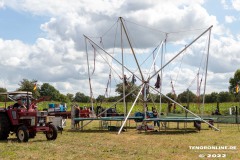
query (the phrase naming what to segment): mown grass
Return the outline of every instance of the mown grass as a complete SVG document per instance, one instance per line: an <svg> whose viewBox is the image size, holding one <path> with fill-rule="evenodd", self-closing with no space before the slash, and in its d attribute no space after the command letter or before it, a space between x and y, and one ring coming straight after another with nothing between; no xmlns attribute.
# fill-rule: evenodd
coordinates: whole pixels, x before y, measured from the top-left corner
<svg viewBox="0 0 240 160"><path fill-rule="evenodd" d="M64 159L123 159L162 159L166 160L179 159L199 159L199 154L226 154L226 159L240 159L240 154L238 154L240 146L239 142L240 140L238 126L229 125L220 125L221 132L209 129L207 125L203 125L203 130L196 132L192 123L188 123L187 130L185 130L183 124L180 124L180 129L176 129L176 123L171 123L170 127L167 131L163 130L159 132L140 132L136 131L136 124L131 121L131 128L119 135L115 132L110 132L106 130L98 130L99 122L95 121L89 124L83 131L70 129L71 120L67 120L67 125L62 134L59 134L57 140L53 141L47 141L45 135L39 132L34 139L30 139L28 143L18 143L16 139L15 135L11 135L7 141L0 141L0 159ZM236 146L238 150L193 150L189 149L189 146ZM238 105L238 103L220 103L220 111L227 111L229 107ZM216 108L216 104L205 104L205 113L211 113ZM59 103L57 102L41 102L39 105L39 109L47 108L49 103ZM141 104L137 104L132 113L143 110ZM195 104L190 106L190 110L197 112L197 108ZM121 104L116 105L118 112L124 112L121 108ZM104 103L105 108L106 108L112 105L109 103ZM166 110L167 104L163 104L163 110ZM87 106L90 104L85 104L79 103L80 106ZM111 125L121 125L113 122ZM149 110L153 104L149 104ZM70 102L68 106L73 105ZM180 112L181 108L176 110ZM0 106L4 106L1 102ZM69 106L67 110L71 110Z"/></svg>
<svg viewBox="0 0 240 160"><path fill-rule="evenodd" d="M55 141L47 141L44 134L39 133L34 139L30 139L28 143L18 143L14 135L10 136L8 140L0 142L0 159L52 159L87 159L85 160L94 159L137 159L141 160L150 159L161 159L166 160L179 159L190 160L199 159L199 154L226 154L227 157L221 159L240 159L240 154L238 154L240 146L239 142L240 140L238 127L229 125L220 126L221 132L209 129L207 125L203 125L203 129L199 132L194 129L192 123L188 123L186 130L182 122L180 125L180 129L176 129L176 123L170 123L170 129L166 130L162 129L158 132L149 131L140 133L135 129L136 125L134 122L131 122L131 128L119 135L115 132L110 132L106 130L99 130L98 127L99 122L95 121L89 124L83 131L70 129L70 120L67 120L67 126L61 135L60 133ZM189 146L236 146L238 150L193 150L189 149ZM113 121L111 125L117 125Z"/></svg>

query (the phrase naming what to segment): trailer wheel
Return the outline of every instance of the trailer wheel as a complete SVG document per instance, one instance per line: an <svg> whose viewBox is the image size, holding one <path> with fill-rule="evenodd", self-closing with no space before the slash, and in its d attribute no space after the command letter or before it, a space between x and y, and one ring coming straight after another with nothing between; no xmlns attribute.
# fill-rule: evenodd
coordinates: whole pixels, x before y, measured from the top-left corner
<svg viewBox="0 0 240 160"><path fill-rule="evenodd" d="M19 127L17 131L17 138L19 142L28 142L29 138L29 133L27 127L23 125L19 126Z"/></svg>
<svg viewBox="0 0 240 160"><path fill-rule="evenodd" d="M1 113L0 116L0 140L7 140L8 137L10 132L10 122L6 114L5 113Z"/></svg>
<svg viewBox="0 0 240 160"><path fill-rule="evenodd" d="M49 130L50 131L46 132L46 136L47 140L55 140L57 138L57 134L58 134L56 126L52 124L49 124Z"/></svg>

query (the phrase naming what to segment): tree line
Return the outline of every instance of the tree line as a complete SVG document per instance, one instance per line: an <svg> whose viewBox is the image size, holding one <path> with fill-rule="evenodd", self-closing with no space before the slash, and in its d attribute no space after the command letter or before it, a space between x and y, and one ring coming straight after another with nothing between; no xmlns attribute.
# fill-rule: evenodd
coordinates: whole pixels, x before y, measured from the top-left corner
<svg viewBox="0 0 240 160"><path fill-rule="evenodd" d="M219 103L226 102L234 102L239 101L237 96L236 95L226 91L224 92L225 91L217 93L218 92L213 92L209 94L205 94L205 103L210 103L221 102ZM168 93L165 95L176 101L180 103L201 103L203 100L203 95L198 96L192 92L190 91L184 91L176 96L171 93ZM100 101L109 102L115 102L121 98L121 96L117 96L105 98L103 95L99 95L96 99L96 102L102 102ZM160 103L160 98L159 94L151 94L150 92L148 100L150 102ZM161 102L166 103L170 102L169 101L166 97L162 96L161 97ZM131 98L127 98L126 101L129 102L133 101L133 97Z"/></svg>
<svg viewBox="0 0 240 160"><path fill-rule="evenodd" d="M240 84L240 68L235 72L234 77L229 78L229 91L223 91L218 93L213 91L212 93L198 96L191 91L187 90L177 95L173 95L172 93L165 94L169 97L180 103L200 103L204 100L205 103L226 102L235 102L240 100L240 96L238 91L238 87ZM74 94L68 93L65 95L61 93L53 86L48 83L44 83L41 85L36 84L36 80L23 79L19 84L19 88L16 89L16 91L28 91L33 93L33 97L36 98L43 96L50 96L52 101L69 102L79 102L86 103L90 102L90 97L84 94L85 93L78 92ZM118 94L118 96L105 97L104 95L100 95L92 100L99 103L104 102L115 102L119 100L123 95L123 86L121 82L119 85L118 83L115 90ZM134 100L139 90L135 84L131 84L126 87L125 92L126 96L128 94L130 95L126 97L126 102L130 102ZM160 98L159 94L155 94L149 93L148 101L159 102ZM162 96L161 99L162 102L165 103L169 102L169 100ZM0 88L0 92L7 92L6 88ZM0 97L0 101L4 101L3 97Z"/></svg>
<svg viewBox="0 0 240 160"><path fill-rule="evenodd" d="M27 91L32 92L34 98L38 98L44 96L48 96L52 98L50 99L54 101L65 102L88 102L90 101L90 97L85 95L82 93L78 92L74 95L70 93L69 93L65 95L59 92L55 87L48 83L44 83L41 85L35 83L38 81L34 80L23 79L18 85L19 85L19 88L16 89L16 91ZM7 89L5 88L1 88L0 86L0 92L3 93L3 92L7 92ZM2 96L0 96L0 101L4 101L4 97Z"/></svg>

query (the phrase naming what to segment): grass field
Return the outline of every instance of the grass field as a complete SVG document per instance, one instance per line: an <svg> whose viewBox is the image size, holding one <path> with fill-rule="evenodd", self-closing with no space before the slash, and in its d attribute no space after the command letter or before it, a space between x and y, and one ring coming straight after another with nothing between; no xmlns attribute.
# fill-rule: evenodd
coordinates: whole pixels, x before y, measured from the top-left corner
<svg viewBox="0 0 240 160"><path fill-rule="evenodd" d="M203 125L203 129L199 132L194 129L192 123L188 123L187 130L183 129L183 124L180 124L180 129L176 129L176 123L170 123L168 131L162 130L159 132L148 131L139 133L136 129L136 124L131 121L131 128L119 135L115 132L110 132L106 130L98 130L98 122L96 121L87 126L84 131L74 130L70 130L70 120L68 120L67 125L62 134L59 133L58 138L54 141L47 141L44 134L40 133L34 139L30 139L28 143L18 143L14 135L10 136L8 140L0 142L0 160L11 159L65 159L102 159L138 159L142 160L149 159L161 159L165 160L182 159L186 160L203 159L218 159L216 158L199 158L199 155L210 156L227 156L219 159L232 159L236 160L240 158L239 150L240 146L240 140L238 127L230 125L224 125L220 126L221 131L216 131L209 129L207 125ZM213 150L215 149L204 150L190 149L190 146L225 146L229 147L233 146L237 148L233 150L228 149L226 150Z"/></svg>
<svg viewBox="0 0 240 160"><path fill-rule="evenodd" d="M192 123L188 123L188 128L185 130L183 124L180 124L180 129L177 129L176 123L170 123L169 129L158 132L149 131L139 133L136 129L136 124L131 121L131 128L119 135L115 132L110 132L106 130L98 130L99 123L95 121L89 124L83 131L70 129L70 120L68 120L67 125L62 134L59 133L58 138L54 141L47 141L44 134L40 133L33 139L30 139L28 143L18 143L15 135L11 135L7 141L0 141L0 160L11 159L88 159L138 159L142 160L149 159L161 159L166 160L179 159L235 159L240 159L239 149L240 145L239 128L230 124L226 125L222 124L220 126L221 132L209 129L206 124L203 125L203 129L199 132L194 129ZM190 149L190 146L209 146L220 147L218 146L237 147L233 150L228 149L224 150L220 149ZM227 112L228 108L232 106L238 105L238 103L222 103L220 106L220 111ZM211 113L213 109L215 109L216 104L205 104L205 113ZM55 103L53 102L42 102L38 105L40 110L47 107L49 103ZM141 105L137 104L132 113L141 109ZM194 105L190 106L191 111L197 112L197 107ZM103 104L106 108L112 105L110 104ZM166 104L163 105L163 110L166 110ZM221 158L213 158L216 156L224 156ZM117 108L118 112L122 112L122 109ZM78 104L81 106L88 105L86 104ZM4 106L1 102L0 106ZM198 156L206 156L203 158ZM181 109L176 110L181 112ZM72 104L68 104L70 107Z"/></svg>

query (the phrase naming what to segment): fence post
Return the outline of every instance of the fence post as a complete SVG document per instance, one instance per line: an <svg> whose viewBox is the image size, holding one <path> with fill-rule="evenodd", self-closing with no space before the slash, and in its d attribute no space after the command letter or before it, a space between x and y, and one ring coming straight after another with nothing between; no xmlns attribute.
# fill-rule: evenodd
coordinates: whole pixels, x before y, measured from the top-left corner
<svg viewBox="0 0 240 160"><path fill-rule="evenodd" d="M71 107L71 129L74 129L74 125L75 111L75 106L73 104Z"/></svg>
<svg viewBox="0 0 240 160"><path fill-rule="evenodd" d="M236 124L238 124L238 106L235 106L235 110L236 120Z"/></svg>

